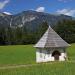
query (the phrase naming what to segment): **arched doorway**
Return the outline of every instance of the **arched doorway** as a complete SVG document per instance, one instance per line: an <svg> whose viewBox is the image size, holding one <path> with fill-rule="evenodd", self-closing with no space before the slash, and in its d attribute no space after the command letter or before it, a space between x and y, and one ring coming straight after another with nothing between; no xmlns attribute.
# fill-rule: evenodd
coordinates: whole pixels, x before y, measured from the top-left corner
<svg viewBox="0 0 75 75"><path fill-rule="evenodd" d="M59 60L59 56L61 55L59 51L55 51L52 53L52 57L53 55L55 60Z"/></svg>

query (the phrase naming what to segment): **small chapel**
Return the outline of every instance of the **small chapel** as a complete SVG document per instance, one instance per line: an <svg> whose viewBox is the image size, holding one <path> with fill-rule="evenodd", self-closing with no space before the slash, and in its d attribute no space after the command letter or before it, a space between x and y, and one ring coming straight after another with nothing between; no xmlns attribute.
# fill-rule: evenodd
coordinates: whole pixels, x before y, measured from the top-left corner
<svg viewBox="0 0 75 75"><path fill-rule="evenodd" d="M36 51L36 62L43 62L56 61L63 61L67 60L67 56L68 58L67 54L66 49L68 46L71 46L61 38L50 26L49 27L42 37L41 38L35 45L34 48L35 46L37 50Z"/></svg>

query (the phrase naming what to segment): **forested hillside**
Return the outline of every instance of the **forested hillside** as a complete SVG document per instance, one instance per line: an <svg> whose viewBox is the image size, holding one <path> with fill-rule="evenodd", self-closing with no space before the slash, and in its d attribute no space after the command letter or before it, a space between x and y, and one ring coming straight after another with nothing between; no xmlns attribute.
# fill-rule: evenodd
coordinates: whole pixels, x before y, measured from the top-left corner
<svg viewBox="0 0 75 75"><path fill-rule="evenodd" d="M75 43L75 20L64 20L61 22L60 20L57 25L54 26L54 30L66 41L69 43Z"/></svg>
<svg viewBox="0 0 75 75"><path fill-rule="evenodd" d="M75 36L75 19L73 17L64 15L54 15L46 13L33 11L25 11L18 14L14 15L9 15L2 13L0 13L0 45L7 45L22 44L33 44L37 42L41 37L47 29L49 25L65 40L69 43L75 43L75 38L74 40Z"/></svg>
<svg viewBox="0 0 75 75"><path fill-rule="evenodd" d="M4 28L0 28L0 45L7 45L20 44L33 44L37 42L47 29L48 28L48 24L45 22L44 22L33 32L31 32L26 29L26 27L22 27L10 28L12 27Z"/></svg>

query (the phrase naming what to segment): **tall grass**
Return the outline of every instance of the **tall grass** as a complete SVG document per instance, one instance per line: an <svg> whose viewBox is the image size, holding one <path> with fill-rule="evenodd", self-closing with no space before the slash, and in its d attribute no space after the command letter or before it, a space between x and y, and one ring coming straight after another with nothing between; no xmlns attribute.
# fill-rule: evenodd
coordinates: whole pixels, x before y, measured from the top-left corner
<svg viewBox="0 0 75 75"><path fill-rule="evenodd" d="M74 68L75 63L69 62L57 62L57 63L43 64L38 65L29 67L25 67L24 69L24 67L20 68L10 69L0 70L0 75L75 75L75 66Z"/></svg>
<svg viewBox="0 0 75 75"><path fill-rule="evenodd" d="M75 75L75 49L74 51L75 47L75 44L71 44L71 45L68 49L67 47L68 58L69 56L69 61L61 62L55 62L43 63L30 66L17 68L9 69L0 69L0 75ZM32 45L24 45L20 46L22 45L18 45L16 46L0 46L0 66L12 65L16 64L14 65L25 64L34 64L35 62L35 53L36 49L32 47L34 46Z"/></svg>
<svg viewBox="0 0 75 75"><path fill-rule="evenodd" d="M67 52L69 60L74 61L75 61L75 44L71 44L71 46L67 48Z"/></svg>

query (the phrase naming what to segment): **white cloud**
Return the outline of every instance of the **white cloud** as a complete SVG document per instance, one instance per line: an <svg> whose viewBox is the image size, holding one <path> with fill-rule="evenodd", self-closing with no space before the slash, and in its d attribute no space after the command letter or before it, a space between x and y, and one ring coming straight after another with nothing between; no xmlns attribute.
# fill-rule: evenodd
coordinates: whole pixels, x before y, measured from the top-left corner
<svg viewBox="0 0 75 75"><path fill-rule="evenodd" d="M10 0L6 0L1 2L0 3L0 9L3 9L7 3L9 3Z"/></svg>
<svg viewBox="0 0 75 75"><path fill-rule="evenodd" d="M73 0L58 0L58 1L62 2L66 2L65 3Z"/></svg>
<svg viewBox="0 0 75 75"><path fill-rule="evenodd" d="M55 11L59 14L62 14L71 16L75 16L75 9L61 9L63 10L59 10Z"/></svg>
<svg viewBox="0 0 75 75"><path fill-rule="evenodd" d="M39 7L35 10L38 12L44 12L45 11L45 7Z"/></svg>
<svg viewBox="0 0 75 75"><path fill-rule="evenodd" d="M13 15L11 13L7 12L2 12L8 15Z"/></svg>

